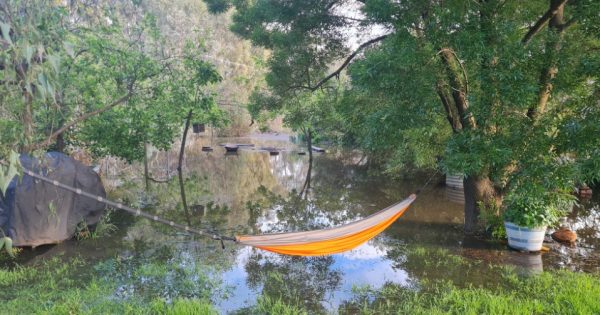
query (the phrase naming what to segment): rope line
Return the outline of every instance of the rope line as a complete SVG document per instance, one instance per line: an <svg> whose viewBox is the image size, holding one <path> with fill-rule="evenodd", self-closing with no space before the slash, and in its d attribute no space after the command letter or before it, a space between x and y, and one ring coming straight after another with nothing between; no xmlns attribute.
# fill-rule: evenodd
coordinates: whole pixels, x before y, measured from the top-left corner
<svg viewBox="0 0 600 315"><path fill-rule="evenodd" d="M416 190L415 194L419 195L428 185L434 177L438 174L438 170L437 170L432 174L431 174L429 178L427 180L423 185L422 187Z"/></svg>
<svg viewBox="0 0 600 315"><path fill-rule="evenodd" d="M167 220L156 215L150 214L139 209L132 208L116 202L107 199L103 197L91 194L80 189L69 186L27 169L23 168L24 173L30 176L63 189L88 198L93 199L99 202L130 213L136 216L140 216L165 225L198 235L221 241L221 244L224 240L236 242L236 238L221 235L192 228L189 226L176 223L173 221Z"/></svg>
<svg viewBox="0 0 600 315"><path fill-rule="evenodd" d="M112 201L100 196L92 194L62 183L56 180L53 180L43 175L34 172L28 169L23 168L24 173L32 177L60 188L88 198L107 205L117 209L123 210L136 216L140 216L153 221L197 235L211 238L211 239L220 241L223 248L224 248L223 241L228 241L237 242L236 238L217 234L193 228L189 226L180 224L149 213L145 212L140 209L131 207ZM422 187L414 193L419 194L430 182L437 173L437 171L431 175Z"/></svg>

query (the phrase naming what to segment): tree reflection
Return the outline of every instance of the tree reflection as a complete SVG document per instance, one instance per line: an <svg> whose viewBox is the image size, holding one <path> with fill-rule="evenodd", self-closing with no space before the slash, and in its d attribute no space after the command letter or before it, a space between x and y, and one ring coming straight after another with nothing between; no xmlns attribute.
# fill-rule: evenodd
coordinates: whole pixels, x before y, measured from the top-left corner
<svg viewBox="0 0 600 315"><path fill-rule="evenodd" d="M304 199L306 199L311 188L311 180L312 172L313 160L312 147L309 143L308 149L309 151L309 163L308 168L303 186L300 192L299 196L302 197L304 196ZM309 137L309 142L310 144L310 135Z"/></svg>
<svg viewBox="0 0 600 315"><path fill-rule="evenodd" d="M307 258L301 257L285 256L261 252L257 250L253 250L245 267L248 276L247 283L250 288L257 289L262 288L262 296L281 301L287 304L295 305L310 311L310 313L325 313L325 308L321 301L325 301L327 292L332 292L338 288L342 277L341 272L332 268L334 261L333 256L311 257Z"/></svg>

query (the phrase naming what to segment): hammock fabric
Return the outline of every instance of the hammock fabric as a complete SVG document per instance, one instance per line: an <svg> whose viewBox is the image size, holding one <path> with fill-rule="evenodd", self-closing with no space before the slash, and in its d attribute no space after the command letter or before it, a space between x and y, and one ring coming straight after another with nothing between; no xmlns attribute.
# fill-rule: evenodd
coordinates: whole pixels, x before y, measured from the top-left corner
<svg viewBox="0 0 600 315"><path fill-rule="evenodd" d="M286 233L236 236L236 241L242 244L281 254L303 256L313 256L328 255L342 252L350 250L368 241L383 231L404 213L416 198L416 194L412 194L405 200L380 211L361 220L337 227L320 230Z"/></svg>

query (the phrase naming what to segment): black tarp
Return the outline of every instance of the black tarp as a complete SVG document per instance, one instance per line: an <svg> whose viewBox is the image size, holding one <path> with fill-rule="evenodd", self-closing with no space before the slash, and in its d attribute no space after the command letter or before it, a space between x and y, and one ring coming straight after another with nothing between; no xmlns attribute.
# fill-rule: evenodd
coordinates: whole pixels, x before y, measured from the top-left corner
<svg viewBox="0 0 600 315"><path fill-rule="evenodd" d="M25 174L20 181L16 176L9 186L5 196L0 196L0 227L12 238L14 246L34 246L57 243L72 237L76 231L78 223L83 222L89 225L96 225L106 206L94 200L75 194L41 181L35 179ZM22 166L37 173L43 174L49 178L104 198L106 194L99 176L89 167L61 153L50 152L39 160L23 154L20 158Z"/></svg>

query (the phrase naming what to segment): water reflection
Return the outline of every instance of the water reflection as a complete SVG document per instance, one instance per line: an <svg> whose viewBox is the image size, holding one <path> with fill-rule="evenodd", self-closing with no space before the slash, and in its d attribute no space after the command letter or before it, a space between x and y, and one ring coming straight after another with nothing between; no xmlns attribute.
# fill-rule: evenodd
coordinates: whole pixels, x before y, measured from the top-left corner
<svg viewBox="0 0 600 315"><path fill-rule="evenodd" d="M449 201L454 202L461 204L464 204L465 202L464 190L447 186L445 189L446 193L446 197Z"/></svg>
<svg viewBox="0 0 600 315"><path fill-rule="evenodd" d="M378 237L352 251L326 257L309 258L287 257L229 243L223 251L217 242L192 236L143 220L120 214L115 218L120 230L110 238L99 242L66 242L40 254L41 258L30 252L22 256L22 263L63 253L67 256L81 255L95 262L111 262L117 266L97 271L116 280L122 289L114 294L117 298L141 292L153 296L202 296L210 294L223 313L251 307L259 297L266 296L302 305L314 313L334 311L353 296L352 288L367 285L378 288L390 283L410 287L425 279L451 280L458 285L496 285L499 271L489 265L506 264L521 268L528 273L536 273L542 270L563 267L588 271L598 271L598 250L580 247L573 249L560 246L548 253L531 255L508 251L505 244L464 237L462 229L463 205L448 201L445 188L429 186L401 218ZM404 181L394 181L369 174L361 153L341 151L315 156L313 167L308 166L308 156L296 154L297 149L293 144L276 139L219 139L214 143L227 142L233 143L252 142L258 147L275 147L283 149L279 155L271 156L268 152L244 148L235 155L226 155L223 147L213 146L213 152L202 152L202 146L208 146L210 140L194 135L187 144L184 167L185 185L193 225L231 235L306 230L334 226L360 219L407 197L426 180L427 175ZM110 196L127 204L148 206L147 210L179 222L184 220L177 180L153 184L151 192L145 194L139 168L122 167L119 175L111 178L120 185ZM570 227L576 230L585 246L599 246L599 208L593 201L570 219ZM154 152L149 165L154 178L167 179L175 174L176 152ZM209 292L184 281L186 277L190 279L206 279L217 288ZM129 275L127 271L140 269L158 272ZM158 268L159 262L165 262L175 273ZM307 180L310 175L310 189L301 194Z"/></svg>

